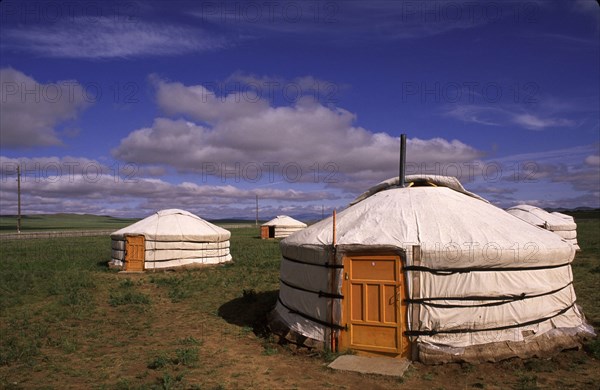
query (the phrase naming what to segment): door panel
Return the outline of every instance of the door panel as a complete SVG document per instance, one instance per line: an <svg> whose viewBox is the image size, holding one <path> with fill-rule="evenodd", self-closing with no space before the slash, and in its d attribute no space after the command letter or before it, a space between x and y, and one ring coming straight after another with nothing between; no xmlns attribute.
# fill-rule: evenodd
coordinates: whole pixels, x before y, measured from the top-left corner
<svg viewBox="0 0 600 390"><path fill-rule="evenodd" d="M342 336L341 346L360 351L377 352L403 356L407 355L409 346L407 337L403 336L406 318L406 309L401 305L404 295L403 274L401 270L401 258L397 255L357 255L344 257L344 321L349 329Z"/></svg>
<svg viewBox="0 0 600 390"><path fill-rule="evenodd" d="M351 307L351 313L349 317L354 321L363 321L364 319L363 307L364 307L363 303L363 299L355 299L348 303ZM352 284L350 287L352 296L361 296L362 298L363 292L363 284Z"/></svg>
<svg viewBox="0 0 600 390"><path fill-rule="evenodd" d="M376 322L381 322L381 314L382 310L380 302L381 299L379 291L381 286L377 284L368 284L366 285L367 317L367 321Z"/></svg>
<svg viewBox="0 0 600 390"><path fill-rule="evenodd" d="M384 352L395 352L398 348L398 335L395 327L375 327L368 325L354 324L352 327L352 343L355 349L360 349Z"/></svg>
<svg viewBox="0 0 600 390"><path fill-rule="evenodd" d="M353 279L371 280L380 281L395 281L397 277L397 273L395 268L396 264L395 258L387 259L369 257L364 258L352 258L351 277Z"/></svg>
<svg viewBox="0 0 600 390"><path fill-rule="evenodd" d="M144 271L145 253L145 241L144 236L126 236L126 250L125 255L126 271Z"/></svg>

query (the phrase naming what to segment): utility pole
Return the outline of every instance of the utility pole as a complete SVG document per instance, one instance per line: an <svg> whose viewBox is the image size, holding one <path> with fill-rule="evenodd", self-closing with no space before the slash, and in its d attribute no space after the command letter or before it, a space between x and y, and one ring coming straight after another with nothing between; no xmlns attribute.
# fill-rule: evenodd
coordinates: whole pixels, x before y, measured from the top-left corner
<svg viewBox="0 0 600 390"><path fill-rule="evenodd" d="M18 165L17 168L17 179L18 185L17 183L18 195L18 207L17 226L17 233L20 233L21 223L21 178L20 165Z"/></svg>
<svg viewBox="0 0 600 390"><path fill-rule="evenodd" d="M256 211L255 226L258 226L258 195L256 195Z"/></svg>

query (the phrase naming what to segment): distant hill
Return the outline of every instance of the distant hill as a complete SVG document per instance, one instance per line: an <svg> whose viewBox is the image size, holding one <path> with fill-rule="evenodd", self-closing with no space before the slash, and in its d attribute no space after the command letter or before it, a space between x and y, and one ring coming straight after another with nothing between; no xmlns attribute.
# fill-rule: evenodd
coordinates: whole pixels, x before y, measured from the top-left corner
<svg viewBox="0 0 600 390"><path fill-rule="evenodd" d="M139 218L120 218L108 216L102 216L87 214L72 214L61 213L57 214L46 214L26 215L22 216L21 225L21 231L43 231L113 229L117 230L140 220ZM576 220L585 219L600 219L600 209L582 207L570 210L555 208L546 210L551 212L556 211L573 216ZM7 233L16 232L16 227L17 215L0 215L0 233ZM256 220L252 220L241 218L227 218L225 219L214 219L209 221L218 225L225 224L254 224ZM290 215L291 217L306 223L310 225L322 219L322 215L315 213L308 213L299 215ZM264 217L257 223L260 225L275 217L275 215L268 217ZM326 213L325 218L331 215Z"/></svg>
<svg viewBox="0 0 600 390"><path fill-rule="evenodd" d="M226 218L224 219L209 219L208 221L212 223L217 225L224 224L250 224L254 225L256 220L252 219L252 220L240 218ZM259 226L267 221L260 220L258 222Z"/></svg>
<svg viewBox="0 0 600 390"><path fill-rule="evenodd" d="M278 215L287 215L295 219L305 223L310 224L317 222L323 219L320 213L289 214L280 213L275 215L261 216L258 222L258 225L264 224L274 218ZM248 219L240 217L235 218L217 219L210 219L209 222L219 225L220 224L254 224L256 220L252 219ZM331 214L326 213L325 218L329 217Z"/></svg>
<svg viewBox="0 0 600 390"><path fill-rule="evenodd" d="M331 216L331 213L325 213L324 216L320 213L304 213L306 214L295 215L291 215L289 216L293 218L310 225L328 217Z"/></svg>
<svg viewBox="0 0 600 390"><path fill-rule="evenodd" d="M582 208L578 208L571 210L558 209L556 210L547 210L550 211L555 211L563 213L574 217L576 221L579 219L600 219L600 209L587 208L583 207Z"/></svg>
<svg viewBox="0 0 600 390"><path fill-rule="evenodd" d="M574 209L556 208L545 208L546 211L551 212L559 212L568 215L572 216L576 219L600 219L600 209L587 207L578 207Z"/></svg>

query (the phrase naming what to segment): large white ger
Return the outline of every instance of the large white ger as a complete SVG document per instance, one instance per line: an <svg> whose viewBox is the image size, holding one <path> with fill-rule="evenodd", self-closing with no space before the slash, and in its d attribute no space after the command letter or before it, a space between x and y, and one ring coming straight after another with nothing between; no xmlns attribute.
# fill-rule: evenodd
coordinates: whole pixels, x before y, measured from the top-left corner
<svg viewBox="0 0 600 390"><path fill-rule="evenodd" d="M594 334L576 303L571 264L575 254L574 248L555 234L531 225L465 190L456 178L436 176L407 176L408 187L398 188L398 178L383 182L371 189L338 214L334 225L331 216L281 241L280 293L272 318L273 328L295 342L307 345L324 344L338 350L349 349L393 356L403 356L428 363L494 361L514 356L540 356L580 345L582 338Z"/></svg>
<svg viewBox="0 0 600 390"><path fill-rule="evenodd" d="M140 271L150 269L160 269L207 264L216 264L226 262L231 260L229 239L231 235L229 231L210 223L187 211L176 209L168 209L159 211L144 219L111 234L112 244L112 255L111 266L123 268L128 271Z"/></svg>

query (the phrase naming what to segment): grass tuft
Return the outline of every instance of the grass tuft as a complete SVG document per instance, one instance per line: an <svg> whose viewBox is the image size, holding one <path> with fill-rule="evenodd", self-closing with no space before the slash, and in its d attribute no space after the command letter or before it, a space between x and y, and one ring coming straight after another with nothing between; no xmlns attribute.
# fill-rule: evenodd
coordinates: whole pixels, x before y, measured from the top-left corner
<svg viewBox="0 0 600 390"><path fill-rule="evenodd" d="M111 306L132 305L149 305L151 302L149 297L145 294L133 291L128 291L124 293L110 293L109 303Z"/></svg>
<svg viewBox="0 0 600 390"><path fill-rule="evenodd" d="M524 374L526 375L521 375L518 379L516 386L516 390L536 390L539 388L537 384L537 377L534 375L530 375Z"/></svg>
<svg viewBox="0 0 600 390"><path fill-rule="evenodd" d="M167 355L163 353L155 357L148 363L147 367L154 370L163 368L170 364L171 360Z"/></svg>
<svg viewBox="0 0 600 390"><path fill-rule="evenodd" d="M199 355L197 346L190 348L181 348L176 350L176 358L173 362L176 364L178 364L189 367L195 367L199 361Z"/></svg>
<svg viewBox="0 0 600 390"><path fill-rule="evenodd" d="M179 340L178 343L182 345L202 345L202 342L198 340L192 336L189 336L185 338Z"/></svg>

